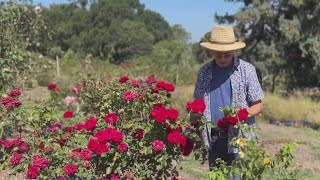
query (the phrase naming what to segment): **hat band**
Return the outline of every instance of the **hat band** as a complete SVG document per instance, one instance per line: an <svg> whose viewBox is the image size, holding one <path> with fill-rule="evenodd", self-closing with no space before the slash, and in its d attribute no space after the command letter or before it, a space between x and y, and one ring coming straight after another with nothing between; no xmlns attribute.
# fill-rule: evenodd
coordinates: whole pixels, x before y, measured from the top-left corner
<svg viewBox="0 0 320 180"><path fill-rule="evenodd" d="M234 44L235 42L236 41L230 42L222 42L214 41L210 41L211 43L216 44L220 44L225 45Z"/></svg>

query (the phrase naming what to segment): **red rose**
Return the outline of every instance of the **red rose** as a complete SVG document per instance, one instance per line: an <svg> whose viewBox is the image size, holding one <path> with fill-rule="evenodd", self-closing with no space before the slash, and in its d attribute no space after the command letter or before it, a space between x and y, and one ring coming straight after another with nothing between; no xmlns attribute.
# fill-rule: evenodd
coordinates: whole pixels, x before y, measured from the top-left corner
<svg viewBox="0 0 320 180"><path fill-rule="evenodd" d="M182 146L181 149L181 153L183 156L187 156L191 153L194 146L194 142L190 139L188 137L185 145L186 146Z"/></svg>
<svg viewBox="0 0 320 180"><path fill-rule="evenodd" d="M12 97L3 97L1 101L1 104L6 105L10 103L13 99Z"/></svg>
<svg viewBox="0 0 320 180"><path fill-rule="evenodd" d="M244 109L240 109L238 113L239 120L242 121L247 121L248 120L248 116L249 114L246 108L242 108Z"/></svg>
<svg viewBox="0 0 320 180"><path fill-rule="evenodd" d="M186 108L190 111L196 113L204 114L202 113L204 112L206 107L205 102L203 99L195 99L194 101L190 102L187 103Z"/></svg>
<svg viewBox="0 0 320 180"><path fill-rule="evenodd" d="M87 145L89 150L94 151L100 146L99 141L96 139L91 139L88 141L88 145Z"/></svg>
<svg viewBox="0 0 320 180"><path fill-rule="evenodd" d="M79 93L79 89L77 87L73 87L72 89L71 87L71 92L75 94Z"/></svg>
<svg viewBox="0 0 320 180"><path fill-rule="evenodd" d="M77 148L78 149L73 149L70 154L70 155L72 158L76 158L80 157L80 155L81 149Z"/></svg>
<svg viewBox="0 0 320 180"><path fill-rule="evenodd" d="M33 165L29 167L27 173L27 178L32 179L36 179L39 174L40 170L40 168L34 165Z"/></svg>
<svg viewBox="0 0 320 180"><path fill-rule="evenodd" d="M172 108L168 110L167 111L167 116L170 121L174 121L178 118L179 114L179 111L176 109Z"/></svg>
<svg viewBox="0 0 320 180"><path fill-rule="evenodd" d="M16 151L14 152L13 153L11 157L10 162L12 165L16 165L19 164L22 157L22 155L18 153Z"/></svg>
<svg viewBox="0 0 320 180"><path fill-rule="evenodd" d="M159 93L159 90L161 90L157 87L155 87L152 91L151 93L154 94L155 93Z"/></svg>
<svg viewBox="0 0 320 180"><path fill-rule="evenodd" d="M173 84L167 83L166 83L164 87L165 90L169 92L173 92L175 90L175 86Z"/></svg>
<svg viewBox="0 0 320 180"><path fill-rule="evenodd" d="M163 141L159 140L154 140L152 144L152 147L153 151L158 152L162 152L165 147L165 143L164 145Z"/></svg>
<svg viewBox="0 0 320 180"><path fill-rule="evenodd" d="M171 180L179 180L174 176L173 177L172 175Z"/></svg>
<svg viewBox="0 0 320 180"><path fill-rule="evenodd" d="M168 92L173 92L175 90L175 86L172 84L168 83L164 81L161 81L157 83L156 86L157 87L160 89L166 90Z"/></svg>
<svg viewBox="0 0 320 180"><path fill-rule="evenodd" d="M57 85L53 83L48 85L48 90L53 91L59 91L60 89L58 85L57 87Z"/></svg>
<svg viewBox="0 0 320 180"><path fill-rule="evenodd" d="M13 145L18 146L19 146L23 143L22 138L23 137L20 137L18 138L13 141Z"/></svg>
<svg viewBox="0 0 320 180"><path fill-rule="evenodd" d="M71 111L66 111L65 113L64 111L63 117L66 118L72 118L73 116L73 112Z"/></svg>
<svg viewBox="0 0 320 180"><path fill-rule="evenodd" d="M95 149L95 153L98 155L102 155L100 154L107 153L109 151L109 147L105 144L101 144Z"/></svg>
<svg viewBox="0 0 320 180"><path fill-rule="evenodd" d="M112 173L110 177L110 180L120 180L120 176L119 178L118 174Z"/></svg>
<svg viewBox="0 0 320 180"><path fill-rule="evenodd" d="M8 110L12 109L16 107L19 107L22 103L21 101L12 97L4 97L3 99L2 97L1 104L4 106L6 106L4 107Z"/></svg>
<svg viewBox="0 0 320 180"><path fill-rule="evenodd" d="M168 134L167 138L169 142L169 143L174 145L175 144L180 144L181 140L181 136L182 137L180 132L178 131L173 131Z"/></svg>
<svg viewBox="0 0 320 180"><path fill-rule="evenodd" d="M153 119L155 119L156 122L161 123L165 121L167 117L167 111L165 107L161 104L158 104L154 105L152 110L151 110L150 114Z"/></svg>
<svg viewBox="0 0 320 180"><path fill-rule="evenodd" d="M125 142L121 142L117 147L117 149L120 153L124 153L127 152L128 148L128 146Z"/></svg>
<svg viewBox="0 0 320 180"><path fill-rule="evenodd" d="M138 97L139 100L144 100L145 96L144 94L139 94Z"/></svg>
<svg viewBox="0 0 320 180"><path fill-rule="evenodd" d="M78 166L74 164L68 163L70 164L66 164L63 168L63 169L66 174L70 176L71 175L73 175L78 172Z"/></svg>
<svg viewBox="0 0 320 180"><path fill-rule="evenodd" d="M92 151L88 149L82 149L80 152L80 158L85 161L87 161L91 160L92 156Z"/></svg>
<svg viewBox="0 0 320 180"><path fill-rule="evenodd" d="M133 101L135 99L136 95L134 91L129 90L125 92L123 98L125 99L123 100L129 101Z"/></svg>
<svg viewBox="0 0 320 180"><path fill-rule="evenodd" d="M229 124L234 126L235 125L238 123L238 118L235 116L226 116L228 117L224 117L223 120L227 122Z"/></svg>
<svg viewBox="0 0 320 180"><path fill-rule="evenodd" d="M23 142L19 147L19 151L23 153L24 152L30 151L29 150L30 148L28 144Z"/></svg>
<svg viewBox="0 0 320 180"><path fill-rule="evenodd" d="M228 128L228 123L222 119L219 119L217 122L217 126L222 129L225 130Z"/></svg>
<svg viewBox="0 0 320 180"><path fill-rule="evenodd" d="M88 131L93 131L95 128L98 120L95 118L92 117L88 119L84 125L84 128Z"/></svg>
<svg viewBox="0 0 320 180"><path fill-rule="evenodd" d="M14 89L10 91L10 96L13 97L21 95L22 90L21 92L21 90L17 88L18 89Z"/></svg>
<svg viewBox="0 0 320 180"><path fill-rule="evenodd" d="M6 140L3 144L4 148L7 149L11 148L14 144L14 141L12 140Z"/></svg>
<svg viewBox="0 0 320 180"><path fill-rule="evenodd" d="M65 146L65 145L67 142L67 140L61 140L57 143L59 143L61 147Z"/></svg>
<svg viewBox="0 0 320 180"><path fill-rule="evenodd" d="M119 82L122 83L124 83L129 80L128 76L123 76L119 78Z"/></svg>
<svg viewBox="0 0 320 180"><path fill-rule="evenodd" d="M156 83L157 81L156 77L155 76L151 76L147 78L146 81L148 84Z"/></svg>
<svg viewBox="0 0 320 180"><path fill-rule="evenodd" d="M138 80L132 80L131 83L134 87L140 87L141 84L140 83Z"/></svg>
<svg viewBox="0 0 320 180"><path fill-rule="evenodd" d="M45 158L39 155L34 155L32 159L33 159L33 165L43 169L49 166L49 161Z"/></svg>
<svg viewBox="0 0 320 180"><path fill-rule="evenodd" d="M142 129L137 129L134 135L134 138L139 139L143 138L144 132L144 130Z"/></svg>
<svg viewBox="0 0 320 180"><path fill-rule="evenodd" d="M67 129L67 132L71 133L72 131L73 133L74 127L70 126L72 127L67 127L66 131Z"/></svg>
<svg viewBox="0 0 320 180"><path fill-rule="evenodd" d="M117 114L113 113L110 113L106 115L105 118L105 122L108 124L116 124L118 120L118 118Z"/></svg>

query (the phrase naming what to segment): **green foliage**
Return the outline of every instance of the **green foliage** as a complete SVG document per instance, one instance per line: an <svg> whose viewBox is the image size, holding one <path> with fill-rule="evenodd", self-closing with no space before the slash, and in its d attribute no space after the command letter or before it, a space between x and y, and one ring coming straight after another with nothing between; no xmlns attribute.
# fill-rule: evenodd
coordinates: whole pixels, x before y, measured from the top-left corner
<svg viewBox="0 0 320 180"><path fill-rule="evenodd" d="M30 56L26 51L28 49L32 49L38 45L38 36L43 28L44 28L42 19L40 14L31 7L20 5L11 2L9 3L2 3L0 6L0 27L1 25L0 34L0 90L5 89L7 85L8 88L16 86L21 86L30 75L32 63Z"/></svg>
<svg viewBox="0 0 320 180"><path fill-rule="evenodd" d="M21 172L29 177L27 172L34 166L44 165L36 175L39 179L56 178L62 176L68 178L82 178L86 179L109 178L112 174L126 179L151 179L156 178L167 179L173 176L178 177L178 165L183 155L189 155L194 145L192 139L196 138L194 131L187 123L188 117L177 116L173 119L169 119L168 110L173 108L168 90L160 89L158 93L154 93L156 86L155 82L148 82L143 78L135 78L122 83L118 81L88 79L85 83L80 83L76 86L79 97L72 99L73 103L62 104L62 88L51 86L50 99L34 104L25 104L18 112L16 108L11 112L20 116L18 127L25 133L20 135L22 139L16 138L6 134L0 143L4 145L0 150L1 156L1 169L11 168L14 175ZM164 109L159 116L165 117L164 122L157 121L155 116L150 115L156 104L162 104ZM68 175L63 167L69 163L77 165L78 171L73 175ZM174 132L179 134L179 143L175 143L169 140L169 134ZM111 113L115 113L117 117L116 121L110 122L105 116ZM126 100L126 94L129 90L136 93L133 100ZM93 154L87 159L78 153L83 150L89 151ZM164 146L158 151L154 144L155 140L161 140ZM106 153L98 154L100 145L105 145L109 148ZM98 137L98 133L104 133L113 129L119 134L106 134ZM120 141L129 147L124 151L119 150ZM66 110L73 111L71 118L61 114ZM99 140L99 148L89 144L89 142ZM46 159L37 163L35 159L36 154ZM7 122L14 118L6 115L3 120ZM21 160L15 159L14 152L22 156ZM137 137L136 133L140 128L143 133ZM102 141L101 137L114 140ZM21 148L22 145L30 147L26 150ZM88 125L89 119L96 122ZM135 79L139 86L133 83ZM45 160L50 162L45 166Z"/></svg>
<svg viewBox="0 0 320 180"><path fill-rule="evenodd" d="M241 137L233 139L233 143L240 149L239 158L233 162L231 166L227 166L224 162L218 159L217 162L220 163L220 166L213 169L205 179L214 180L225 180L232 176L240 176L241 179L246 179L250 180L261 179L266 173L271 172L280 172L278 173L274 173L272 177L274 177L277 179L283 179L292 178L296 179L297 172L290 170L293 158L293 153L298 144L287 144L280 148L279 152L276 153L275 157L271 157L267 154L266 149L261 148L259 144L255 139L247 140ZM245 132L249 133L253 130L248 126L244 126L240 125L240 129Z"/></svg>
<svg viewBox="0 0 320 180"><path fill-rule="evenodd" d="M171 29L169 25L161 15L150 10L145 10L143 5L137 0L100 0L89 3L86 1L77 1L67 4L52 5L43 11L45 21L52 32L52 41L44 36L41 48L42 53L47 54L50 49L54 47L61 47L62 52L71 49L76 53L80 54L84 57L91 53L95 57L100 57L109 61L117 64L128 61L137 56L147 54L152 50L152 45L162 40L170 39L171 35ZM87 4L88 8L83 8L83 4Z"/></svg>
<svg viewBox="0 0 320 180"><path fill-rule="evenodd" d="M216 21L219 23L234 23L236 32L240 40L243 40L247 45L242 54L243 58L255 64L261 71L263 75L264 84L269 85L268 90L274 91L276 86L282 85L279 83L284 83L286 87L290 89L298 87L310 87L319 86L319 49L320 41L319 34L320 30L319 25L319 16L317 16L320 6L318 1L302 0L295 1L265 0L261 1L255 0L242 1L238 0L230 0L228 1L243 3L243 7L233 15L226 14L221 16L216 14ZM284 82L280 79L285 78Z"/></svg>

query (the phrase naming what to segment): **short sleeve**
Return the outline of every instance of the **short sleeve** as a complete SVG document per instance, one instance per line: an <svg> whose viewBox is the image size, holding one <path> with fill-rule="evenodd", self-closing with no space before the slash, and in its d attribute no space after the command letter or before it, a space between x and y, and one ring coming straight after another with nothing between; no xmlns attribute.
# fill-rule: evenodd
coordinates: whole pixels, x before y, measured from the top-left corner
<svg viewBox="0 0 320 180"><path fill-rule="evenodd" d="M256 69L251 65L248 71L247 76L247 99L250 103L258 101L263 99L264 95L262 88L257 76Z"/></svg>

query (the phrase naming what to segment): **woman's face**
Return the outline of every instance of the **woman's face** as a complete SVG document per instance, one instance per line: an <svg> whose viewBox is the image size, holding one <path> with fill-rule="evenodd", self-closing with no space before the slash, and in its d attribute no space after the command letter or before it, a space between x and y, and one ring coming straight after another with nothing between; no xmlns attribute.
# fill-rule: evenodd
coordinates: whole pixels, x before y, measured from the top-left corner
<svg viewBox="0 0 320 180"><path fill-rule="evenodd" d="M216 64L220 67L227 67L231 65L233 63L234 51L227 51L223 52L219 51L212 51Z"/></svg>

